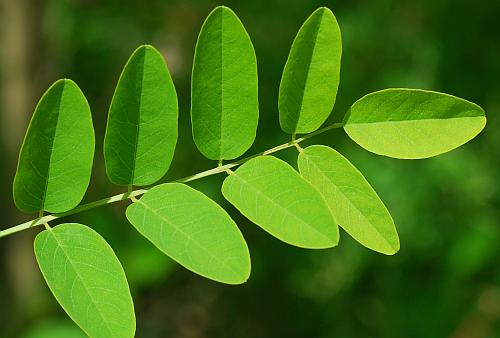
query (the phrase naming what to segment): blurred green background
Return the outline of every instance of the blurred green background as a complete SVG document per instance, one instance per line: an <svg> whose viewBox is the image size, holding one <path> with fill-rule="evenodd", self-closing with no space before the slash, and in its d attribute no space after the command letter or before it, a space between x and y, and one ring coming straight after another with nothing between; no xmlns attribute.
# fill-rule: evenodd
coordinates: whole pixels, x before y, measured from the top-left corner
<svg viewBox="0 0 500 338"><path fill-rule="evenodd" d="M72 219L95 228L111 243L123 263L132 288L138 320L137 337L154 338L236 337L241 338L420 337L500 337L500 185L497 178L500 171L500 2L496 0L400 0L305 1L293 0L228 0L224 3L241 17L253 41L259 62L260 120L257 140L248 155L287 141L289 137L279 130L277 106L279 79L293 38L303 21L317 6L329 6L336 15L343 33L343 55L340 90L332 121L339 120L352 102L369 92L388 87L415 87L438 90L466 98L486 108L489 123L479 137L458 150L428 160L406 161L380 157L362 150L337 129L308 141L333 146L353 161L374 186L394 216L401 237L401 251L391 258L366 250L343 233L338 249L311 251L286 246L246 220L224 201L219 191L223 176L208 178L191 184L224 205L236 220L250 245L253 269L251 278L244 286L226 286L201 278L173 263L137 234L124 218L125 203L87 212ZM25 128L40 94L56 79L66 77L75 79L87 96L93 112L98 147L91 184L84 203L123 191L108 182L104 172L102 146L107 110L120 71L132 51L140 44L153 43L166 57L178 92L180 109L180 136L174 162L165 180L183 177L216 166L201 156L192 142L189 118L191 65L197 34L205 17L219 2L212 1L108 0L0 0L0 205L2 229L33 217L17 211L12 201L11 185ZM0 338L71 338L84 336L56 304L36 267L32 246L33 239L39 228L0 240ZM288 150L278 155L296 166L296 151Z"/></svg>

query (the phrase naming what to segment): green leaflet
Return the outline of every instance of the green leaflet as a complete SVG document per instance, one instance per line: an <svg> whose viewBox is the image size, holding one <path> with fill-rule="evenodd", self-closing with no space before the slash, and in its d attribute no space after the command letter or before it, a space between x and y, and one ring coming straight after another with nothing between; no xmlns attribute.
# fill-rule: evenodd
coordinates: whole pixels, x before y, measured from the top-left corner
<svg viewBox="0 0 500 338"><path fill-rule="evenodd" d="M415 159L431 157L457 148L475 137L484 127L486 123L485 111L475 104L460 98L441 93L416 89L387 89L366 95L353 104L344 120L344 128L350 138L367 150L380 155L404 159Z"/></svg>
<svg viewBox="0 0 500 338"><path fill-rule="evenodd" d="M104 154L107 174L111 182L120 185L148 185L154 183L164 176L168 169L172 160L177 140L178 127L178 107L176 91L164 59L160 53L152 46L141 46L132 55L125 66L117 85L110 107L104 145Z"/></svg>
<svg viewBox="0 0 500 338"><path fill-rule="evenodd" d="M209 159L217 160L237 158L250 148L256 136L259 110L258 105L258 82L256 56L249 36L239 19L232 10L223 6L214 9L206 19L201 29L196 46L192 73L191 104L191 116L194 141L201 153Z"/></svg>
<svg viewBox="0 0 500 338"><path fill-rule="evenodd" d="M72 80L64 79L56 82L44 93L37 106L31 120L20 152L17 170L13 187L14 200L17 207L24 212L32 212L45 211L58 213L67 211L77 206L83 198L89 183L94 153L95 140L90 109L85 97L77 85Z"/></svg>
<svg viewBox="0 0 500 338"><path fill-rule="evenodd" d="M339 238L338 228L332 214L328 208L319 192L308 182L304 179L287 163L272 156L260 156L245 163L225 179L222 188L223 196L244 215L275 237L289 244L305 248L329 248L337 245Z"/></svg>
<svg viewBox="0 0 500 338"><path fill-rule="evenodd" d="M400 248L398 235L392 217L376 193L360 172L344 157L336 151L328 147L315 145L304 149L298 157L298 163L301 175L317 188L326 200L327 204L339 223L352 237L365 246L373 250L386 254L395 254Z"/></svg>
<svg viewBox="0 0 500 338"><path fill-rule="evenodd" d="M321 126L331 113L335 102L340 79L340 69L342 49L340 29L333 13L325 6L316 10L306 21L300 29L292 45L290 53L283 72L279 92L279 99L278 103L280 124L282 129L288 133L306 133L313 132Z"/></svg>
<svg viewBox="0 0 500 338"><path fill-rule="evenodd" d="M37 235L34 246L37 260L43 275L49 287L57 300L72 319L92 338L121 338L134 337L135 331L135 319L133 302L122 266L112 249L98 233L86 226L74 223L67 223L59 225L52 229L43 231Z"/></svg>
<svg viewBox="0 0 500 338"><path fill-rule="evenodd" d="M211 279L228 284L242 284L248 279L250 272L250 255L245 241L237 226L227 213L217 204L202 193L186 185L177 183L160 184L149 191L138 201L127 207L126 215L131 224L144 236L163 252L191 271Z"/></svg>

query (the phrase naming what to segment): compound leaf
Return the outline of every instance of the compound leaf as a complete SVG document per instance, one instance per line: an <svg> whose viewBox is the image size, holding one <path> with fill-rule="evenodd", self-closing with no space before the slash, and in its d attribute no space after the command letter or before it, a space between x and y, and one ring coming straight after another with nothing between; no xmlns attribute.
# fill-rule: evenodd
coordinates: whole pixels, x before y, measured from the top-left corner
<svg viewBox="0 0 500 338"><path fill-rule="evenodd" d="M400 246L397 232L392 217L376 193L360 172L344 157L336 151L327 146L309 146L301 152L298 158L298 163L301 175L317 188L326 200L327 204L342 228L361 244L373 250L386 254L393 254L397 252Z"/></svg>
<svg viewBox="0 0 500 338"><path fill-rule="evenodd" d="M121 338L134 337L135 331L135 318L133 302L124 271L118 259L112 249L98 233L86 226L74 223L68 223L59 225L52 229L43 231L37 235L34 246L37 260L43 275L49 287L57 300L71 318L92 338L107 338L112 337Z"/></svg>
<svg viewBox="0 0 500 338"><path fill-rule="evenodd" d="M256 57L251 40L240 20L232 10L223 6L214 9L209 15L202 26L196 46L192 74L192 89L191 116L194 141L201 153L206 157L213 160L232 159L239 157L251 146L255 138L258 121L258 85Z"/></svg>
<svg viewBox="0 0 500 338"><path fill-rule="evenodd" d="M132 55L125 66L118 82L110 107L104 145L104 154L107 174L111 182L120 185L148 185L154 183L164 176L168 169L172 160L177 140L178 128L178 107L176 91L163 56L153 46L140 46Z"/></svg>
<svg viewBox="0 0 500 338"><path fill-rule="evenodd" d="M37 106L30 123L21 148L13 189L15 205L24 212L36 212L44 210L50 212L64 212L74 208L80 203L87 189L90 178L95 146L94 132L90 108L84 95L76 84L72 80L64 79L56 82L44 93Z"/></svg>
<svg viewBox="0 0 500 338"><path fill-rule="evenodd" d="M250 257L246 243L237 226L227 213L216 203L202 193L186 185L177 183L168 183L154 187L139 200L128 207L126 213L127 218L137 230L163 252L188 269L205 277L228 284L242 284L248 279L250 272Z"/></svg>
<svg viewBox="0 0 500 338"><path fill-rule="evenodd" d="M283 72L280 86L278 103L280 123L283 130L288 133L306 133L313 132L321 126L331 113L335 102L340 79L340 68L342 48L340 28L333 13L327 8L323 7L318 9L308 18L300 29L292 45L290 53Z"/></svg>
<svg viewBox="0 0 500 338"><path fill-rule="evenodd" d="M367 150L378 154L401 159L415 159L431 157L454 149L464 144L475 137L484 127L486 123L485 111L477 105L463 99L442 93L416 89L387 89L366 95L353 104L344 120L344 128L350 138Z"/></svg>
<svg viewBox="0 0 500 338"><path fill-rule="evenodd" d="M305 248L329 248L337 245L339 238L338 228L331 212L319 192L308 182L304 179L287 163L272 156L260 156L249 161L230 174L224 181L222 189L223 196L244 215L275 237L289 244Z"/></svg>

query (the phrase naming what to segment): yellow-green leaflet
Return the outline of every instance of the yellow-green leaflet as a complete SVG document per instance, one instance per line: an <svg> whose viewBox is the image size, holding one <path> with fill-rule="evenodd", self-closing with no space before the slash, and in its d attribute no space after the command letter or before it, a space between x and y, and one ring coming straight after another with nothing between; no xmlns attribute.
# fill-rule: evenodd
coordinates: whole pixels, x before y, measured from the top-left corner
<svg viewBox="0 0 500 338"><path fill-rule="evenodd" d="M259 113L258 100L258 84L256 56L249 36L240 20L232 10L227 7L221 6L214 9L205 20L198 37L193 64L191 95L191 116L193 136L196 145L202 154L209 159L217 160L237 158L249 149L255 139Z"/></svg>
<svg viewBox="0 0 500 338"><path fill-rule="evenodd" d="M135 317L133 303L124 271L118 259L109 245L98 233L86 226L74 223L67 223L59 225L52 229L43 231L37 235L34 246L37 261L44 277L49 287L57 300L71 318L92 338L132 338L135 334Z"/></svg>
<svg viewBox="0 0 500 338"><path fill-rule="evenodd" d="M378 154L401 159L415 159L431 157L457 148L475 137L484 127L486 123L485 111L476 104L457 97L442 93L416 89L387 89L366 95L354 103L348 112L344 120L344 128L350 138L367 150Z"/></svg>
<svg viewBox="0 0 500 338"><path fill-rule="evenodd" d="M222 188L222 192L225 198L239 210L245 216L271 234L284 242L300 247L316 249L333 247L337 245L339 238L338 227L332 214L319 192L287 163L272 156L260 156L245 163L225 179Z"/></svg>
<svg viewBox="0 0 500 338"><path fill-rule="evenodd" d="M19 157L18 165L13 188L15 205L24 212L32 212L45 211L58 213L67 211L77 206L82 199L86 191L90 180L95 144L91 113L86 98L77 85L72 80L64 79L56 82L44 93L35 110L25 136Z"/></svg>
<svg viewBox="0 0 500 338"><path fill-rule="evenodd" d="M334 15L328 8L323 7L316 10L306 21L300 29L293 42L283 73L279 90L279 99L278 103L280 126L286 133L307 133L315 131L323 124L330 114L334 106L340 79L340 70L342 49L340 28Z"/></svg>
<svg viewBox="0 0 500 338"><path fill-rule="evenodd" d="M169 183L156 186L149 191L138 201L127 207L126 215L131 224L160 250L188 269L205 277L228 284L242 284L248 279L250 272L250 257L247 245L237 226L223 208L202 193L186 185L178 183Z"/></svg>
<svg viewBox="0 0 500 338"><path fill-rule="evenodd" d="M393 254L397 252L400 246L397 232L392 217L385 206L376 193L364 177L348 160L335 150L326 146L314 145L305 149L299 154L298 163L301 175L314 185L324 197L329 207L335 215L339 225L355 239L368 248L386 254Z"/></svg>
<svg viewBox="0 0 500 338"><path fill-rule="evenodd" d="M164 176L168 169L172 160L177 140L178 108L176 91L163 56L153 46L141 46L131 56L124 68L117 85L110 108L109 113L104 144L104 155L107 174L111 182L120 185L148 185L154 183Z"/></svg>

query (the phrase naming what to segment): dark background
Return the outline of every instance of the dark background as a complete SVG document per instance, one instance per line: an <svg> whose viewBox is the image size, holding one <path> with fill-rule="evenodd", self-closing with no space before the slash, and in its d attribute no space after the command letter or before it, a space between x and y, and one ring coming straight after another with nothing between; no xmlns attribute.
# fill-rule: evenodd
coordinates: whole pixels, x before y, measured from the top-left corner
<svg viewBox="0 0 500 338"><path fill-rule="evenodd" d="M277 100L280 77L293 38L305 18L318 6L329 6L336 15L343 33L343 56L340 89L332 120L340 120L351 103L368 92L389 87L414 87L437 90L463 97L485 107L489 125L475 140L452 152L428 160L408 161L385 158L368 153L349 140L341 130L332 131L308 141L333 146L353 161L377 190L394 217L401 237L401 250L395 257L377 254L357 244L342 231L340 247L328 250L304 250L283 244L243 218L221 198L219 189L224 175L201 180L191 184L224 205L238 223L250 246L253 272L249 282L239 287L221 285L198 276L171 262L131 228L124 216L125 203L97 209L66 220L80 221L96 229L111 243L124 265L134 296L138 320L137 337L164 337L185 338L208 337L266 338L393 337L500 337L500 223L499 218L500 118L500 2L496 0L353 1L229 0L225 2L241 17L253 41L259 62L260 120L257 140L248 155L287 141L289 137L279 130ZM194 1L0 0L0 195L1 229L32 218L17 211L11 197L18 150L27 124L38 98L51 83L64 76L75 80L86 94L92 109L97 139L97 150L92 181L84 203L123 191L109 183L104 173L102 143L108 106L121 69L132 51L140 44L151 43L165 55L179 95L180 117L179 142L173 164L165 180L183 177L217 165L201 157L192 140L189 119L191 65L196 38L204 18L220 2ZM32 241L39 228L0 240L0 337L67 338L83 336L56 303L42 279L34 260ZM296 151L290 150L278 154L295 165Z"/></svg>

